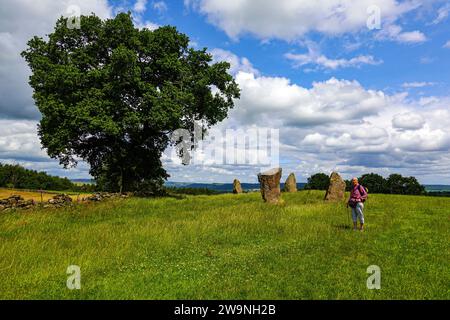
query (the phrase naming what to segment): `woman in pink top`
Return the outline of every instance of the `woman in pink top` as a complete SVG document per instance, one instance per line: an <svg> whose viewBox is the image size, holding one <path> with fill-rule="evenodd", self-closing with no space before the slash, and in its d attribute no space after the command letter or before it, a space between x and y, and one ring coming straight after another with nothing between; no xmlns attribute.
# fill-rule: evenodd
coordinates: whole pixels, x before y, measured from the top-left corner
<svg viewBox="0 0 450 320"><path fill-rule="evenodd" d="M364 203L368 195L366 189L358 183L358 179L356 177L352 179L352 183L353 187L350 196L347 206L350 206L352 210L353 228L355 230L357 230L357 221L359 218L360 224L360 231L364 231L364 212L363 214L364 207Z"/></svg>

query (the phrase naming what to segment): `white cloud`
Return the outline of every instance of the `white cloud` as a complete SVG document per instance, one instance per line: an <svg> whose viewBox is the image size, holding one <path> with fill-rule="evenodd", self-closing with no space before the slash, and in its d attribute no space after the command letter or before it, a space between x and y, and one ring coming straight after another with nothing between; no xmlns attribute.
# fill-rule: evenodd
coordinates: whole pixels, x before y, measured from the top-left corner
<svg viewBox="0 0 450 320"><path fill-rule="evenodd" d="M450 11L450 4L447 4L438 9L437 15L435 19L433 20L431 24L438 24L447 19L448 16Z"/></svg>
<svg viewBox="0 0 450 320"><path fill-rule="evenodd" d="M258 77L251 73L240 72L236 75L236 80L242 91L240 100L236 102L236 118L242 121L250 121L256 123L264 116L270 119L280 119L282 125L300 126L321 124L344 121L361 120L365 115L374 114L387 105L387 97L380 91L366 90L356 81L339 80L332 78L324 82L314 82L312 88L308 89L291 83L289 79L280 77Z"/></svg>
<svg viewBox="0 0 450 320"><path fill-rule="evenodd" d="M262 39L276 38L287 40L292 40L302 37L309 32L315 31L329 35L337 35L348 32L356 32L367 29L367 21L370 15L366 10L374 5L382 9L382 20L387 21L395 21L403 14L417 7L416 3L408 1L401 3L394 0L361 0L357 1L343 0L312 1L308 0L280 0L276 1L268 0L251 1L241 0L228 1L216 0L185 0L185 4L206 15L209 21L223 30L232 38L236 38L245 33L253 34Z"/></svg>
<svg viewBox="0 0 450 320"><path fill-rule="evenodd" d="M143 29L145 28L150 30L152 31L159 28L160 26L157 24L153 22L147 20L143 21L142 18L135 16L134 17L134 22L136 26L136 28Z"/></svg>
<svg viewBox="0 0 450 320"><path fill-rule="evenodd" d="M308 49L308 53L304 54L299 54L289 53L285 54L285 57L293 62L293 66L297 68L307 65L316 65L322 69L329 69L334 70L342 68L353 67L359 67L363 65L377 65L382 63L382 61L377 61L373 56L369 55L361 55L348 59L340 58L342 59L331 59L327 57L319 52L309 47Z"/></svg>
<svg viewBox="0 0 450 320"><path fill-rule="evenodd" d="M395 41L401 43L410 43L408 44L417 43L421 43L427 41L426 36L422 32L417 30L413 31L404 32L400 26L392 24L393 25L388 25L384 26L377 36L378 40L386 40Z"/></svg>
<svg viewBox="0 0 450 320"><path fill-rule="evenodd" d="M310 40L301 41L307 49L308 52L303 54L287 53L283 56L293 62L293 67L298 68L311 65L316 66L315 70L316 69L323 69L336 70L341 68L356 67L360 67L363 65L378 65L384 62L380 60L376 60L373 56L369 55L361 55L351 58L347 59L343 58L337 59L332 59L322 54L318 44ZM306 70L310 71L312 69L308 68Z"/></svg>
<svg viewBox="0 0 450 320"><path fill-rule="evenodd" d="M144 13L146 11L147 7L147 0L137 0L133 8L133 10L137 13Z"/></svg>
<svg viewBox="0 0 450 320"><path fill-rule="evenodd" d="M402 84L403 89L404 88L420 88L429 86L433 86L437 83L433 82L406 82Z"/></svg>
<svg viewBox="0 0 450 320"><path fill-rule="evenodd" d="M145 20L143 16L145 12L147 9L147 0L137 0L134 5L133 7L132 14L133 21L137 28L142 29L147 28L145 29L154 30L160 27L159 25L151 21L147 20ZM121 12L126 12L130 9L124 8L117 8L116 13Z"/></svg>
<svg viewBox="0 0 450 320"><path fill-rule="evenodd" d="M41 150L39 140L37 134L37 121L15 120L0 120L0 159L18 159L47 160L49 159L45 152Z"/></svg>
<svg viewBox="0 0 450 320"><path fill-rule="evenodd" d="M448 151L450 147L450 133L440 129L432 129L426 125L425 127L419 130L413 131L404 131L394 135L392 140L393 142L393 147L397 147L404 151L423 152L444 151Z"/></svg>
<svg viewBox="0 0 450 320"><path fill-rule="evenodd" d="M235 75L239 71L247 72L249 73L258 74L258 72L253 66L247 58L243 57L241 58L229 51L218 48L215 48L209 51L213 57L213 62L221 61L225 61L230 63L230 70L231 74Z"/></svg>
<svg viewBox="0 0 450 320"><path fill-rule="evenodd" d="M446 42L443 47L446 48L450 48L450 40Z"/></svg>
<svg viewBox="0 0 450 320"><path fill-rule="evenodd" d="M159 13L161 14L167 11L168 9L167 4L163 1L158 1L153 3L153 9L154 9Z"/></svg>
<svg viewBox="0 0 450 320"><path fill-rule="evenodd" d="M404 113L396 115L394 117L392 121L392 124L394 128L402 129L407 130L417 130L423 128L425 121L423 117L419 114L411 112L407 113Z"/></svg>
<svg viewBox="0 0 450 320"><path fill-rule="evenodd" d="M426 57L421 57L419 61L420 61L421 64L430 64L434 62L434 58L425 56Z"/></svg>

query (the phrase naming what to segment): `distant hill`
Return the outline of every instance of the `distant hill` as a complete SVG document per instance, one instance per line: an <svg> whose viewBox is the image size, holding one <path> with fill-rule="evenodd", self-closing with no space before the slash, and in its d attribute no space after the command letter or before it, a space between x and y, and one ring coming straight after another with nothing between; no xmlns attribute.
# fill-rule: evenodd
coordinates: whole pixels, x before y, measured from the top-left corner
<svg viewBox="0 0 450 320"><path fill-rule="evenodd" d="M95 180L93 179L71 179L72 182L78 184L95 184Z"/></svg>
<svg viewBox="0 0 450 320"><path fill-rule="evenodd" d="M233 187L233 183L202 183L180 182L167 182L164 184L168 187L187 188L209 189L221 193L225 193L232 192ZM450 192L450 185L424 185L427 192ZM259 190L259 183L241 183L243 189L247 191ZM76 184L95 184L95 181L92 179L71 179L72 182ZM304 188L307 183L297 183L297 187L299 190ZM281 188L284 188L284 183L281 183Z"/></svg>
<svg viewBox="0 0 450 320"><path fill-rule="evenodd" d="M450 185L424 185L427 192L450 192Z"/></svg>
<svg viewBox="0 0 450 320"><path fill-rule="evenodd" d="M233 189L233 183L196 183L174 182L167 182L164 184L168 187L187 188L197 188L208 189L213 190L220 193L231 193ZM260 187L260 183L240 183L244 191L257 191ZM298 189L303 189L306 183L297 183ZM284 188L284 183L281 183L281 188Z"/></svg>

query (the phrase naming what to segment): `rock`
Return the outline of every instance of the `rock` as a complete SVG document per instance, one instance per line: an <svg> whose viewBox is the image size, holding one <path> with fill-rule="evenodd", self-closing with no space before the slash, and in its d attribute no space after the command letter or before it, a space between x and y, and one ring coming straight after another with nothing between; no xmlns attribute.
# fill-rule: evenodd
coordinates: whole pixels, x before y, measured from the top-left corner
<svg viewBox="0 0 450 320"><path fill-rule="evenodd" d="M280 200L281 191L280 188L280 180L282 173L282 168L274 168L262 173L258 174L258 180L260 183L260 188L262 197L265 202L272 203L278 203Z"/></svg>
<svg viewBox="0 0 450 320"><path fill-rule="evenodd" d="M49 207L48 205L50 205L54 207L62 207L66 205L71 205L72 203L72 198L65 194L58 194L53 197L53 198L48 200L48 204L47 206L43 206L45 207Z"/></svg>
<svg viewBox="0 0 450 320"><path fill-rule="evenodd" d="M6 199L6 200L10 205L15 206L20 202L18 201L22 201L25 199L19 195L13 195Z"/></svg>
<svg viewBox="0 0 450 320"><path fill-rule="evenodd" d="M345 194L346 184L345 182L340 176L337 172L333 172L330 177L330 184L325 196L325 200L330 201L339 201L344 199L345 198Z"/></svg>
<svg viewBox="0 0 450 320"><path fill-rule="evenodd" d="M86 198L88 202L89 201L99 201L103 200L103 197L101 193L96 193Z"/></svg>
<svg viewBox="0 0 450 320"><path fill-rule="evenodd" d="M285 192L297 192L297 187L296 178L294 173L290 173L288 177L285 182L284 189Z"/></svg>
<svg viewBox="0 0 450 320"><path fill-rule="evenodd" d="M53 199L54 200L57 202L62 203L70 203L72 202L72 198L65 194L58 194L54 196Z"/></svg>
<svg viewBox="0 0 450 320"><path fill-rule="evenodd" d="M127 193L125 194L113 193L103 192L99 192L85 198L83 198L83 201L91 201L96 202L105 200L111 198L127 198L132 194Z"/></svg>
<svg viewBox="0 0 450 320"><path fill-rule="evenodd" d="M13 195L5 199L0 200L0 211L6 212L16 208L21 209L28 209L34 206L35 204L36 203L32 200L24 200L22 196L17 195Z"/></svg>
<svg viewBox="0 0 450 320"><path fill-rule="evenodd" d="M12 195L8 198L6 199L9 200L14 200L18 201L20 200L24 200L24 198L22 196L18 195Z"/></svg>
<svg viewBox="0 0 450 320"><path fill-rule="evenodd" d="M234 179L233 184L233 193L235 194L239 194L243 192L240 181L238 179Z"/></svg>

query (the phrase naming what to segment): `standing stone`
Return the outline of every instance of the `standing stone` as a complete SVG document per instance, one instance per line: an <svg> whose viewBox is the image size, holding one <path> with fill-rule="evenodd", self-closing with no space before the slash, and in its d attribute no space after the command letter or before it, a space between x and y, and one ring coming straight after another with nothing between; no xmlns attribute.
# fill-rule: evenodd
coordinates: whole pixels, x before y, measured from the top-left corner
<svg viewBox="0 0 450 320"><path fill-rule="evenodd" d="M263 200L269 203L278 203L280 200L281 191L280 188L280 180L282 173L282 168L274 168L262 173L258 174L258 180L260 183L260 187L261 193Z"/></svg>
<svg viewBox="0 0 450 320"><path fill-rule="evenodd" d="M238 179L234 179L233 184L233 193L235 194L239 194L243 192L240 181Z"/></svg>
<svg viewBox="0 0 450 320"><path fill-rule="evenodd" d="M284 189L285 192L297 192L297 187L296 178L294 173L290 173L288 177L285 182Z"/></svg>
<svg viewBox="0 0 450 320"><path fill-rule="evenodd" d="M333 172L330 177L330 184L325 196L325 200L330 201L339 201L344 199L345 195L346 184L345 182L340 176L337 172Z"/></svg>

